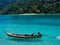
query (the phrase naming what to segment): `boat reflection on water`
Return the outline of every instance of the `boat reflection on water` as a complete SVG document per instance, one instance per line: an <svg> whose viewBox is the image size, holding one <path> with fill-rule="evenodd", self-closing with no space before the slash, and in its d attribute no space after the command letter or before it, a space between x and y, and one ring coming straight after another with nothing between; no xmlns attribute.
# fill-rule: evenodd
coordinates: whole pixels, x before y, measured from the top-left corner
<svg viewBox="0 0 60 45"><path fill-rule="evenodd" d="M42 42L43 40L39 38L30 39L29 37L29 39L25 38L24 39L22 38L10 38L12 37L8 38L7 40L19 42Z"/></svg>

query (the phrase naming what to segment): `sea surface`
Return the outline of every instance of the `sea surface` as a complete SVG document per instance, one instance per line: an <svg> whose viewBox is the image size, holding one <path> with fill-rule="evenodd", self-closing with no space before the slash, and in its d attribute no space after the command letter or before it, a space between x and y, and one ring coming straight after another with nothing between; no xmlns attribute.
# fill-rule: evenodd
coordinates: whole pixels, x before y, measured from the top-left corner
<svg viewBox="0 0 60 45"><path fill-rule="evenodd" d="M32 15L34 16L30 15L32 16L25 15L27 16L23 15L13 15L15 16L9 15L0 15L0 45L60 45L60 40L56 38L53 38L59 36L60 36L60 16L55 16L54 15L52 16L53 15L50 16L45 15L47 16L42 15L44 16L39 15L41 16L37 15ZM47 36L42 36L42 38L26 39L20 38L20 39L8 37L5 33L4 30L7 32L9 32L19 34L30 34L35 33L36 35L39 31L42 35L43 34Z"/></svg>

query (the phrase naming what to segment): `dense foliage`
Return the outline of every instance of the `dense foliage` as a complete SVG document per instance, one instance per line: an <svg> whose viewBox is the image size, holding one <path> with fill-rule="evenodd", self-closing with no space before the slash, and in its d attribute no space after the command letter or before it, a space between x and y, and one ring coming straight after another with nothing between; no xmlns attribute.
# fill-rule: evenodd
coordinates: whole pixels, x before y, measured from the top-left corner
<svg viewBox="0 0 60 45"><path fill-rule="evenodd" d="M9 0L10 2L11 3L4 3L0 2L0 7L2 6L2 8L0 8L0 13L1 14L15 14L28 13L60 13L60 1L58 0L15 0L11 2L10 0Z"/></svg>

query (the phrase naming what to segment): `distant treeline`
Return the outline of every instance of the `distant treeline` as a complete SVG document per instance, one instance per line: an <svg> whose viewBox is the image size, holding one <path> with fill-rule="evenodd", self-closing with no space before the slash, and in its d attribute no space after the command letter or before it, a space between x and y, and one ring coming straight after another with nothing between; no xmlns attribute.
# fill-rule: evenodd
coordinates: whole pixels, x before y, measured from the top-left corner
<svg viewBox="0 0 60 45"><path fill-rule="evenodd" d="M51 1L47 0L49 1L45 0L19 0L10 4L6 4L8 5L6 6L5 7L0 9L0 14L16 14L29 13L60 13L60 1L58 0L49 0Z"/></svg>

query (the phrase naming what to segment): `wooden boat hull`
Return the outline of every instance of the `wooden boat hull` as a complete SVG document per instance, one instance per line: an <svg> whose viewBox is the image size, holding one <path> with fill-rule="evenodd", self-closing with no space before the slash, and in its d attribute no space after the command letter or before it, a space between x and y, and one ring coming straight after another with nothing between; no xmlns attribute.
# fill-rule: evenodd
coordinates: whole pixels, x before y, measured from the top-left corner
<svg viewBox="0 0 60 45"><path fill-rule="evenodd" d="M41 38L41 35L33 35L33 36L29 34L15 34L11 33L7 33L6 32L7 36L11 37L20 38Z"/></svg>

